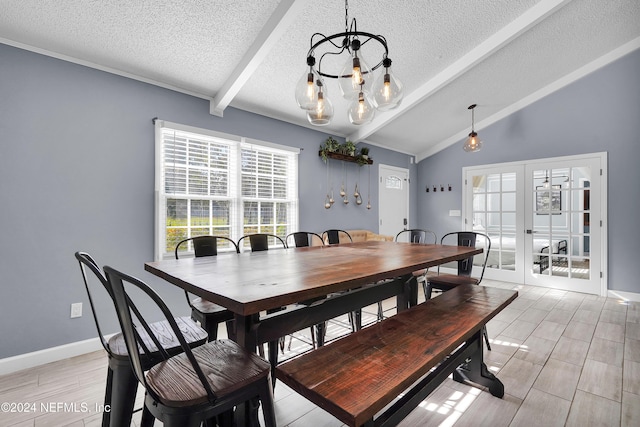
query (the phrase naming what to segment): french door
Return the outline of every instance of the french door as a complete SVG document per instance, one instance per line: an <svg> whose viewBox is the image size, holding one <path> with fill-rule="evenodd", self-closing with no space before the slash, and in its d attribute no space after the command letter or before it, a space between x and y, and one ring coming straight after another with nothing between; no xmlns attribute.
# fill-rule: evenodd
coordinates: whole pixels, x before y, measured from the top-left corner
<svg viewBox="0 0 640 427"><path fill-rule="evenodd" d="M603 255L607 249L602 216L606 214L603 192L605 175L601 172L606 164L606 152L597 154L468 168L463 171L465 183L464 210L466 228L486 233L490 237L492 245L489 255L485 277L498 280L604 295L606 290Z"/></svg>

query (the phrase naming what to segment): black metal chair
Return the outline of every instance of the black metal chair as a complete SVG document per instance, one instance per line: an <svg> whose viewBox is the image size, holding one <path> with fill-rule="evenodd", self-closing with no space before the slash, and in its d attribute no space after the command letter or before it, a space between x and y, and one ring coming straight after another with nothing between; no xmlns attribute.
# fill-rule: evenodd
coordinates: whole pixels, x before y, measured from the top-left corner
<svg viewBox="0 0 640 427"><path fill-rule="evenodd" d="M285 241L288 247L292 247L288 243L292 241L293 245L298 248L303 247L307 247L316 245L320 246L324 246L324 241L318 233L301 231L291 233L286 237ZM315 332L314 327L310 327L310 331L312 343L312 347L321 346L324 344L324 338L325 334L326 322L315 325ZM322 300L327 297L320 297L300 302L298 304L307 306ZM290 336L289 344L288 348L291 348L292 336Z"/></svg>
<svg viewBox="0 0 640 427"><path fill-rule="evenodd" d="M108 369L104 404L112 410L103 412L102 427L115 426L129 426L131 422L137 389L137 381L131 363L130 357L122 333L117 333L107 340L103 334L95 304L98 299L91 289L103 288L113 301L111 289L104 274L96 262L87 252L76 252L75 256L79 263L84 283L100 341L108 356ZM140 337L146 341L152 341L151 336L161 336L167 353L174 355L183 351L176 335L172 333L167 320L149 324L149 329L139 331ZM174 319L189 346L199 346L205 343L207 339L206 331L201 328L191 319L187 317ZM163 360L157 347L150 345L144 353L138 355L141 369L146 371ZM153 423L153 416L145 409L142 417L143 423ZM89 285L93 276L100 285ZM87 269L93 274L88 274Z"/></svg>
<svg viewBox="0 0 640 427"><path fill-rule="evenodd" d="M228 337L232 337L232 331L233 327L230 322L233 320L233 313L223 307L199 297L193 299L189 293L185 290L185 295L188 303L191 308L191 318L201 323L199 324L207 331L210 341L217 340L218 325L223 322L227 322ZM226 237L220 236L198 236L185 239L179 242L176 246L174 252L176 259L179 259L180 248L183 244L192 245L195 257L217 256L218 252L219 242L227 245L234 253L239 253L238 247L234 241Z"/></svg>
<svg viewBox="0 0 640 427"><path fill-rule="evenodd" d="M457 274L441 274L439 265L437 275L431 275L427 276L427 293L426 298L430 300L433 288L444 292L460 285L468 284L479 285L483 278L491 246L491 240L488 235L479 232L469 231L459 231L445 234L441 239L441 244L453 244L458 246L477 247L482 247L483 253L477 256L481 257L479 277L471 277L472 270L474 265L474 256L461 260L457 261ZM491 349L487 333L485 326L483 333L488 350L492 350Z"/></svg>
<svg viewBox="0 0 640 427"><path fill-rule="evenodd" d="M347 231L338 229L327 229L322 234L322 240L326 243L324 244L333 245L343 243L352 243L353 241L352 237ZM354 332L362 328L362 311L363 310L359 309L348 313L349 320L351 324L352 330Z"/></svg>
<svg viewBox="0 0 640 427"><path fill-rule="evenodd" d="M273 241L275 246L280 246L280 245L284 248L288 247L285 242L282 238L278 236L273 234L263 233L256 233L242 236L238 241L238 247L241 251L246 241L248 239L251 252L255 252L268 250L270 246L269 240Z"/></svg>
<svg viewBox="0 0 640 427"><path fill-rule="evenodd" d="M256 233L243 236L238 241L238 248L243 248L243 242L248 240L251 252L259 252L269 250L270 247L269 240L274 241L276 246L282 246L282 248L287 248L285 240L276 235L265 233ZM275 370L278 359L278 347L284 352L284 336L277 341L272 341L268 343L268 356L271 367L272 383L274 388L276 383ZM285 307L281 307L275 309L267 310L267 314L270 314L287 309ZM263 352L262 347L259 350Z"/></svg>
<svg viewBox="0 0 640 427"><path fill-rule="evenodd" d="M301 231L297 232L293 232L286 236L285 242L288 247L305 247L317 245L318 246L323 246L324 242L323 238L319 234L312 232L308 232ZM293 246L291 244L292 241Z"/></svg>
<svg viewBox="0 0 640 427"><path fill-rule="evenodd" d="M232 340L215 340L192 349L188 344L173 316L161 297L152 289L140 280L105 265L104 269L113 296L119 320L135 376L145 389L145 408L166 427L196 427L202 424L211 425L216 417L221 417L218 421L228 423L232 421L234 407L256 398L261 400L266 427L276 425L270 376L270 365L257 355L247 351ZM155 307L160 311L170 326L169 330L179 339L182 354L172 355L166 351L160 339L151 333L151 327L133 305L134 296L145 300L145 307ZM149 369L146 375L139 348L146 357L152 349L161 356L162 361ZM150 339L142 338L146 330ZM137 293L127 292L131 289Z"/></svg>
<svg viewBox="0 0 640 427"><path fill-rule="evenodd" d="M437 244L437 237L434 231L423 229L409 229L400 231L395 237L395 241L407 241L412 243L429 244ZM426 300L427 298L427 283L426 276L428 272L428 268L420 271L414 272L414 274L419 282L422 282L423 290Z"/></svg>
<svg viewBox="0 0 640 427"><path fill-rule="evenodd" d="M353 242L351 235L347 231L336 229L325 230L322 234L322 238L325 243L330 245L344 243L346 242L346 239L348 239L348 242Z"/></svg>

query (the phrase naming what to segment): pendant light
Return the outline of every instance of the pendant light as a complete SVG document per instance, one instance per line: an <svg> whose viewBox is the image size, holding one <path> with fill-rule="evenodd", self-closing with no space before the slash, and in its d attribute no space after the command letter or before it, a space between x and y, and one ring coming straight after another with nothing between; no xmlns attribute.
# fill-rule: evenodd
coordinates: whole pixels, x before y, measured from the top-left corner
<svg viewBox="0 0 640 427"><path fill-rule="evenodd" d="M392 60L386 57L383 60L384 73L379 75L373 85L373 101L376 108L381 111L387 111L397 107L400 103L402 99L402 85L398 79L392 74L390 70Z"/></svg>
<svg viewBox="0 0 640 427"><path fill-rule="evenodd" d="M333 116L333 106L330 100L324 96L325 93L323 88L323 84L321 80L317 80L316 82L318 89L316 102L310 110L307 110L307 116L308 120L312 125L321 126L329 124Z"/></svg>
<svg viewBox="0 0 640 427"><path fill-rule="evenodd" d="M362 125L371 122L375 114L375 111L367 96L365 96L364 91L359 91L358 98L351 102L348 113L349 119L352 124L357 125Z"/></svg>
<svg viewBox="0 0 640 427"><path fill-rule="evenodd" d="M311 124L320 126L329 124L333 116L333 107L328 97L323 79L336 79L343 97L350 101L348 115L352 124L362 125L372 121L375 110L387 111L397 107L402 99L402 85L391 72L391 60L388 56L389 50L387 42L384 36L358 30L356 19L349 20L348 1L345 0L345 27L343 32L327 35L316 32L311 36L309 49L306 60L307 66L296 87L295 93L297 105L307 112L307 118ZM322 67L323 58L342 55L349 56L341 69L333 71ZM382 59L370 67L363 57L363 49L369 57L374 57L382 51ZM375 73L379 68L383 68L385 72Z"/></svg>
<svg viewBox="0 0 640 427"><path fill-rule="evenodd" d="M479 151L482 147L482 141L478 138L478 134L474 130L474 110L477 105L473 104L467 108L470 109L472 113L472 125L471 132L465 142L463 147L464 151L469 152L474 152Z"/></svg>

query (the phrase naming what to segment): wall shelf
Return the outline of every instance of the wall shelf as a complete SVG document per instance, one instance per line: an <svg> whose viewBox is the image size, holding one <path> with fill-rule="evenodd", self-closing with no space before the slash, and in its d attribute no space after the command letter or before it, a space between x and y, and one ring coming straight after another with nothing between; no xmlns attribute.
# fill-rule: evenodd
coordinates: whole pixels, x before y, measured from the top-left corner
<svg viewBox="0 0 640 427"><path fill-rule="evenodd" d="M328 158L350 162L357 163L358 163L359 156L353 156L342 154L335 152L328 152L327 151L326 156ZM366 159L365 164L373 164L373 160L371 159ZM319 156L322 156L322 151L319 151Z"/></svg>

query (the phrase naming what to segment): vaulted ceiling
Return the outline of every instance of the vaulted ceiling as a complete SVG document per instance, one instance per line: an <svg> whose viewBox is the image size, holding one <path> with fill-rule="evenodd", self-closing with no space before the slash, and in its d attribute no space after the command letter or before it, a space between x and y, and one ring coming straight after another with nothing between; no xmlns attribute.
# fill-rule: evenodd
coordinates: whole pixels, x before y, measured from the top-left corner
<svg viewBox="0 0 640 427"><path fill-rule="evenodd" d="M347 116L348 102L340 97L337 82L329 80L327 90L336 112L333 121L320 130L356 141L362 141L414 155L420 160L464 138L470 131L471 117L467 107L474 102L477 131L582 76L640 47L640 2L636 0L404 0L400 1L352 0L348 2L349 17L357 19L358 30L385 36L394 72L404 85L404 98L398 109L377 113L372 123L358 127L349 123ZM294 97L295 84L307 69L305 59L313 32L327 35L345 31L345 3L341 0L133 0L88 1L84 0L1 0L0 5L0 42L141 80L210 100L210 113L221 116L229 106L309 127L304 111L297 107ZM377 55L369 60L363 47L363 56L372 64L379 62Z"/></svg>

